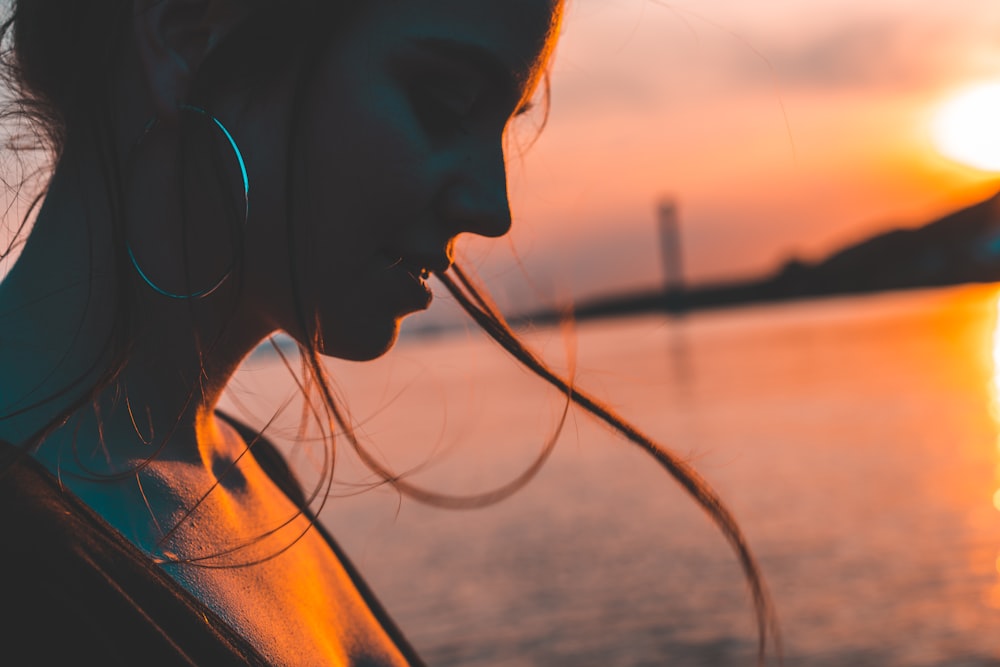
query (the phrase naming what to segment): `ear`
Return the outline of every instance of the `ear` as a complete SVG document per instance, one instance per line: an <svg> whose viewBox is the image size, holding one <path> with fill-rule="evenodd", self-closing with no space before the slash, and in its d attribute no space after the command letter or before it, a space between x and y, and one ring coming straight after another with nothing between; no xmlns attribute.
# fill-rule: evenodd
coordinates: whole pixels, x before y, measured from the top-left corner
<svg viewBox="0 0 1000 667"><path fill-rule="evenodd" d="M224 37L236 27L247 14L246 4L233 0L134 0L133 30L148 90L155 107L158 120L175 124L179 111L179 105L186 100L200 66Z"/></svg>

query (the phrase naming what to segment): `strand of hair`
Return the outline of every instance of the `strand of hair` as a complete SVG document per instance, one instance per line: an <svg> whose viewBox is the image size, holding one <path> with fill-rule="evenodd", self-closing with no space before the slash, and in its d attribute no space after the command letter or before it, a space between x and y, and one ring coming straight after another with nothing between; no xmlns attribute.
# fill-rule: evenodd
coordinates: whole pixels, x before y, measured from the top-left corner
<svg viewBox="0 0 1000 667"><path fill-rule="evenodd" d="M759 566L737 521L720 497L692 466L656 442L610 408L561 377L524 345L499 312L483 295L464 271L456 265L451 268L458 280L458 284L448 275L436 274L462 308L490 337L527 368L561 392L565 393L576 404L650 454L705 511L720 530L733 549L739 561L750 589L756 620L758 639L757 665L765 665L769 639L773 645L779 665L783 664L781 635L777 617Z"/></svg>

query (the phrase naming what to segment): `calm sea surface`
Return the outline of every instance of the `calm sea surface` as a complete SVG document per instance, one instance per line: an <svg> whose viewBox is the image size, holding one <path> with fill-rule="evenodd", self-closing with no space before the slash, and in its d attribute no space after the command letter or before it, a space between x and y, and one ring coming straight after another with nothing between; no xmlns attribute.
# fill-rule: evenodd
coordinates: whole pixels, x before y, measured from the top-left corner
<svg viewBox="0 0 1000 667"><path fill-rule="evenodd" d="M695 464L731 505L759 558L779 612L789 666L1000 666L1000 492L997 307L1000 287L977 286L720 311L675 319L648 317L580 325L570 341L560 331L538 331L527 337L560 367L575 347L577 381ZM430 666L622 666L752 665L755 638L749 600L736 561L717 531L651 460L581 413L571 412L551 461L525 489L497 506L469 512L432 509L373 486L342 437L338 442L337 482L321 514ZM499 486L528 466L558 422L564 403L476 333L403 341L390 356L371 364L338 363L330 367L366 446L411 481L445 493L471 493ZM244 367L232 396L249 422L266 421L293 390L287 373L274 356L258 355ZM307 442L292 448L292 458L307 479L323 462L321 446ZM294 403L269 432L278 440L292 436L300 408Z"/></svg>

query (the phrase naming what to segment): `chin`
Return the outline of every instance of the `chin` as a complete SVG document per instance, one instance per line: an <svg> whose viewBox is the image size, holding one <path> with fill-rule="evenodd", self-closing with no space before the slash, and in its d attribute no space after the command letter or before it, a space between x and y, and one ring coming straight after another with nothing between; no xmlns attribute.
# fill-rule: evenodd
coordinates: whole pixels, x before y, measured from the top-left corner
<svg viewBox="0 0 1000 667"><path fill-rule="evenodd" d="M377 359L387 353L394 345L398 339L399 327L399 320L395 320L381 327L353 327L349 330L338 330L334 327L325 328L323 338L318 350L320 354L324 356L359 362Z"/></svg>

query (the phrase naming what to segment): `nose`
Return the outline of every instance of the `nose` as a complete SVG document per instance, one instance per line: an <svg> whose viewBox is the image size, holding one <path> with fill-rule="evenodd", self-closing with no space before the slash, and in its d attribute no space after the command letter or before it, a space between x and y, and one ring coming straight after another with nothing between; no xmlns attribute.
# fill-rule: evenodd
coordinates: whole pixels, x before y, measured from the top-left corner
<svg viewBox="0 0 1000 667"><path fill-rule="evenodd" d="M453 175L444 193L443 212L451 233L456 235L465 232L493 238L504 236L511 229L511 216L507 188L506 166L502 144L477 153L470 152L456 158Z"/></svg>

